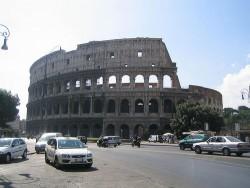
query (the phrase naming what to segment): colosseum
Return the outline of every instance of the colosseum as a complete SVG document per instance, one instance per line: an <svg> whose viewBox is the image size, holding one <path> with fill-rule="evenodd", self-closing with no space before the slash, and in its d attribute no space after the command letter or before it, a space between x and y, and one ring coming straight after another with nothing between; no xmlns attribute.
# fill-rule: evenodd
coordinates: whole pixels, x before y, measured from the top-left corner
<svg viewBox="0 0 250 188"><path fill-rule="evenodd" d="M222 111L222 96L218 91L203 87L191 85L187 88L181 88L177 73L176 63L172 61L165 45L161 38L132 38L130 39L120 39L100 41L92 41L85 44L79 44L75 50L67 52L61 49L42 57L32 64L30 71L30 75L29 98L27 106L27 133L31 135L37 135L43 132L54 131L73 136L82 135L90 137L98 137L101 135L118 135L125 139L135 135L153 134L159 131L169 131L170 127L170 120L175 116L175 107L179 102L186 101L195 101L209 106L220 112Z"/></svg>

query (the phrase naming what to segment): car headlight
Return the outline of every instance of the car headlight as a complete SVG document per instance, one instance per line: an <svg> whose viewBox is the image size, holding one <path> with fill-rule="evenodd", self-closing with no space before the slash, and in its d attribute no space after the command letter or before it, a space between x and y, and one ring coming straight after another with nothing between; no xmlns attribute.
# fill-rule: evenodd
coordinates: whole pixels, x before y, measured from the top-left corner
<svg viewBox="0 0 250 188"><path fill-rule="evenodd" d="M70 158L70 155L68 154L62 154L62 156L61 154L62 158Z"/></svg>
<svg viewBox="0 0 250 188"><path fill-rule="evenodd" d="M88 157L92 157L92 153L88 153L87 156Z"/></svg>

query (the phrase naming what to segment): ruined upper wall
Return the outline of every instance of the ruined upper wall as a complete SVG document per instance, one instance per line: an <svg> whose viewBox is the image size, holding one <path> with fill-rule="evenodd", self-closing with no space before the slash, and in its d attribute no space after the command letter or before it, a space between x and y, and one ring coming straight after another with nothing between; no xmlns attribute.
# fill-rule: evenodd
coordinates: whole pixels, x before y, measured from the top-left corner
<svg viewBox="0 0 250 188"><path fill-rule="evenodd" d="M84 44L78 44L77 49L69 52L62 50L57 51L42 57L33 64L30 69L30 84L43 79L46 78L75 71L91 70L96 69L107 69L127 67L133 67L138 68L147 67L151 68L152 66L157 67L162 67L171 69L176 70L176 65L172 61L168 53L166 46L160 38L134 38L130 39L120 39L101 41L94 41Z"/></svg>

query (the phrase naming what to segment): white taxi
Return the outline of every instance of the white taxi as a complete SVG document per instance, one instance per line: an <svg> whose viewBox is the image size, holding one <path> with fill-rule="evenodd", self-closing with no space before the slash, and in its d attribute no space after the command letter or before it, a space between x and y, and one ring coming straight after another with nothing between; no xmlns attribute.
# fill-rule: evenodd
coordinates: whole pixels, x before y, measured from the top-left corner
<svg viewBox="0 0 250 188"><path fill-rule="evenodd" d="M92 167L93 161L93 156L92 152L88 150L86 145L82 143L79 139L70 137L56 137L49 139L45 148L45 162L47 163L52 162L56 168L60 168L63 165L82 165L88 168Z"/></svg>
<svg viewBox="0 0 250 188"><path fill-rule="evenodd" d="M20 138L0 138L0 158L1 162L2 160L6 162L7 163L11 162L12 159L17 158L21 156L24 159L28 158L27 157L27 146L24 140Z"/></svg>

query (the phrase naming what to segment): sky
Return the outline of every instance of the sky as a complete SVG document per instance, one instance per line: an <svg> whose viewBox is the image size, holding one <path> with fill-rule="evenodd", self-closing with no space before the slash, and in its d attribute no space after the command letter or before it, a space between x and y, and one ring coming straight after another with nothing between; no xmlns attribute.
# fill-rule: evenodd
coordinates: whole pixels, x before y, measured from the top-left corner
<svg viewBox="0 0 250 188"><path fill-rule="evenodd" d="M0 88L4 89L18 95L20 99L19 114L22 120L26 118L26 105L28 101L29 73L30 66L39 58L62 47L66 51L76 50L77 44L93 41L123 38L146 37L162 38L169 52L172 61L176 62L178 69L177 73L182 87L187 89L189 85L197 85L218 90L223 94L223 107L238 108L241 104L250 107L250 102L246 99L249 91L250 77L250 1L240 0L130 0L123 1L119 0L46 0L10 0L6 1L0 0L0 24L6 25L10 31L10 35L8 39L8 51L0 50ZM4 37L0 36L0 47ZM243 92L245 100L242 100L241 93ZM1 26L0 31L4 31Z"/></svg>

